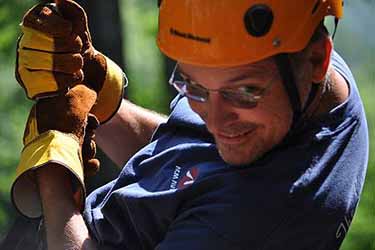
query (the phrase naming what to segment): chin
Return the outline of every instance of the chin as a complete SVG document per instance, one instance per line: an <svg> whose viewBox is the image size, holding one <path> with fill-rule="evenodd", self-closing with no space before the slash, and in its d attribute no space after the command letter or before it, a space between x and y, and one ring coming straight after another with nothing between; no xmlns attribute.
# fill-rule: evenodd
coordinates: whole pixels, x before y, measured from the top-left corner
<svg viewBox="0 0 375 250"><path fill-rule="evenodd" d="M231 165L239 166L242 165L247 165L253 162L259 158L263 155L262 150L259 150L259 148L253 147L248 147L244 148L236 146L218 145L217 145L221 158L227 163Z"/></svg>

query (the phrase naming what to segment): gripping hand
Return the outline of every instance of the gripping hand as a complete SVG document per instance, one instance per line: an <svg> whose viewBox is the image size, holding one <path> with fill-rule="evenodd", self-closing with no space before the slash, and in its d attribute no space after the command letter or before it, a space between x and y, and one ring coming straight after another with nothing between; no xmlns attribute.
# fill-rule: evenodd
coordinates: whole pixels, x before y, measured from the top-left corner
<svg viewBox="0 0 375 250"><path fill-rule="evenodd" d="M98 96L97 101L91 111L98 119L101 124L107 121L118 111L127 81L125 75L119 66L102 54L93 48L87 24L87 16L83 9L73 1L67 0L61 2L57 7L55 4L37 5L26 13L21 24L22 34L18 43L16 67L16 78L25 91L28 98L36 100L42 98L65 94L69 88L82 81L97 92Z"/></svg>
<svg viewBox="0 0 375 250"><path fill-rule="evenodd" d="M84 170L85 160L82 156L82 147L85 142L85 138L87 129L95 128L98 122L95 116L89 115L89 112L95 102L97 95L95 91L82 84L79 84L69 89L66 94L39 100L32 108L27 121L23 139L24 147L21 153L20 162L16 170L16 179L12 187L12 199L17 209L23 214L29 217L33 218L41 216L41 204L39 200L38 189L35 179L35 170L42 167L50 166L49 163L54 163L66 168L71 174L75 200L78 208L83 209L85 196L84 179ZM98 164L96 159L89 159L90 161L85 165L93 165ZM94 165L89 168L95 168Z"/></svg>

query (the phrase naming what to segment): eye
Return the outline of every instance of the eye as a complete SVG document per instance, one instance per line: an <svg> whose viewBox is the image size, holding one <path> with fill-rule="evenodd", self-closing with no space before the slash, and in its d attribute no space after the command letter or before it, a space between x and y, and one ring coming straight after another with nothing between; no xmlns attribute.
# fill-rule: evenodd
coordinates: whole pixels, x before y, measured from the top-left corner
<svg viewBox="0 0 375 250"><path fill-rule="evenodd" d="M203 93L207 91L204 88L197 84L195 84L189 81L185 81L187 82L187 90L191 93Z"/></svg>
<svg viewBox="0 0 375 250"><path fill-rule="evenodd" d="M204 88L200 85L193 82L188 79L186 79L185 82L186 82L187 90L190 94L203 96L207 95L207 92L205 88Z"/></svg>
<svg viewBox="0 0 375 250"><path fill-rule="evenodd" d="M257 87L248 85L249 86L242 86L236 89L236 91L237 91L242 94L245 95L252 95L257 94L261 92L261 89Z"/></svg>
<svg viewBox="0 0 375 250"><path fill-rule="evenodd" d="M243 88L243 90L236 89L228 90L230 89L221 92L224 98L232 102L233 105L238 107L245 108L253 108L257 106L257 100L256 96L254 96L253 92L246 88ZM247 92L247 90L249 91L251 92Z"/></svg>

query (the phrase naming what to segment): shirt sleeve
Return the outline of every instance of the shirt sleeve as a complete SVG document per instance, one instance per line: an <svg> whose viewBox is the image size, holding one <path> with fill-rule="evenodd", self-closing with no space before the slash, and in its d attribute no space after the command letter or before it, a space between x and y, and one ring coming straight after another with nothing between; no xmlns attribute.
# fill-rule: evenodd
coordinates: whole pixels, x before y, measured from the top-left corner
<svg viewBox="0 0 375 250"><path fill-rule="evenodd" d="M270 235L261 249L266 250L284 249L289 250L338 250L344 238L349 226L349 215L341 217L336 215L335 212L328 213L320 211L318 214L315 210L308 212L302 212L298 214L293 218L291 218L274 231Z"/></svg>
<svg viewBox="0 0 375 250"><path fill-rule="evenodd" d="M168 249L189 250L193 249L196 250L208 250L212 249L219 250L225 250L229 249L234 250L238 250L243 249L238 246L235 242L232 242L224 236L216 232L207 225L201 221L198 217L194 216L190 216L182 220L178 221L171 225L170 229L162 242L158 244L155 250L170 250Z"/></svg>

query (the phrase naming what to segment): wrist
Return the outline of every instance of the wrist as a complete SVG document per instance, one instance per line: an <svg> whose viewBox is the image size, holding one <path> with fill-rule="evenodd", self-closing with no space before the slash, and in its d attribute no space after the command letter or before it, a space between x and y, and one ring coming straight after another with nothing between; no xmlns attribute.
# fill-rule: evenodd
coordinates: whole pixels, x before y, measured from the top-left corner
<svg viewBox="0 0 375 250"><path fill-rule="evenodd" d="M124 96L124 91L128 84L128 80L125 74L119 66L109 58L100 53L106 63L106 73L101 90L98 92L97 103L93 107L91 111L99 120L101 124L105 123L111 119L117 112L120 107L122 100Z"/></svg>
<svg viewBox="0 0 375 250"><path fill-rule="evenodd" d="M41 198L42 203L46 203L45 201L55 200L64 201L69 201L74 202L73 198L72 183L71 176L66 168L54 163L52 163L47 166L42 168L37 169L35 172L37 184Z"/></svg>

